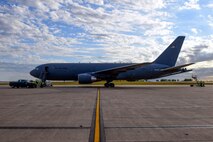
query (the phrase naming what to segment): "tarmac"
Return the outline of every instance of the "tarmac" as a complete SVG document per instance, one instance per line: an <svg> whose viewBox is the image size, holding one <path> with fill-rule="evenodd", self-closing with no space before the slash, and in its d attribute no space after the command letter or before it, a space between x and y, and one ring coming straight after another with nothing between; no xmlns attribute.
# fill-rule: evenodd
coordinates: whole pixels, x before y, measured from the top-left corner
<svg viewBox="0 0 213 142"><path fill-rule="evenodd" d="M98 86L59 86L50 88L22 89L13 89L6 86L0 86L0 142L84 142L88 142L90 133L92 118L97 96L97 88L100 88L100 98L105 135L106 142L155 142L164 141L168 142L183 141L191 142L198 141L213 141L213 86L199 87L192 87L179 85L181 86L118 86L114 88L105 88Z"/></svg>

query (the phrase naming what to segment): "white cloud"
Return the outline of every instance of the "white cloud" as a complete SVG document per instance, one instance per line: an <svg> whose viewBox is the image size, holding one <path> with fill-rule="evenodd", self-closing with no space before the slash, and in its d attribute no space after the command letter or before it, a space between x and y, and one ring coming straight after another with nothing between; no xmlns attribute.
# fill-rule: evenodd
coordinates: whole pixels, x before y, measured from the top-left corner
<svg viewBox="0 0 213 142"><path fill-rule="evenodd" d="M88 2L93 4L102 5L104 4L104 0L85 0Z"/></svg>
<svg viewBox="0 0 213 142"><path fill-rule="evenodd" d="M198 34L198 30L195 28L193 28L191 29L192 33L197 34Z"/></svg>
<svg viewBox="0 0 213 142"><path fill-rule="evenodd" d="M208 62L209 61L213 60L213 41L211 40L212 38L211 36L201 37L189 36L184 43L182 48L182 52L180 53L179 64L189 63L194 62L200 62L207 61L207 63L209 63L209 67L213 67L212 62ZM198 68L201 68L201 66L198 66ZM200 65L202 65L201 63Z"/></svg>
<svg viewBox="0 0 213 142"><path fill-rule="evenodd" d="M176 29L181 21L176 13L178 9L176 5L177 1L173 0L135 0L137 1L123 0L106 1L100 0L75 0L69 1L59 0L53 1L49 0L45 1L39 0L24 0L22 1L10 0L11 5L0 5L0 20L0 62L6 62L32 64L32 63L39 64L49 62L144 62L153 60L181 33L185 33L189 35L192 31L195 36L199 36L201 30L195 26L189 25L189 34L186 31L180 32ZM184 63L192 61L197 61L207 59L211 59L212 41L212 36L206 36L198 38L191 36L187 38L183 48L183 54L181 51L181 59L178 63ZM197 0L190 0L184 3L183 9L201 9ZM209 13L208 20L208 24L211 26L213 19ZM194 50L200 49L197 47L206 47L197 53ZM201 56L194 56L199 53Z"/></svg>
<svg viewBox="0 0 213 142"><path fill-rule="evenodd" d="M211 8L213 8L213 3L210 3L206 5L206 7Z"/></svg>
<svg viewBox="0 0 213 142"><path fill-rule="evenodd" d="M21 64L7 63L0 62L0 68L1 66L0 71L1 74L0 79L2 81L12 81L17 80L22 78L27 79L33 79L33 78L29 73L36 65L25 64Z"/></svg>
<svg viewBox="0 0 213 142"><path fill-rule="evenodd" d="M187 9L192 9L199 10L200 9L199 0L188 0L187 3L186 1L182 7L180 7L180 10Z"/></svg>
<svg viewBox="0 0 213 142"><path fill-rule="evenodd" d="M203 69L213 68L213 60L208 60L210 61L204 61L198 62L191 66L191 68L198 69L202 68Z"/></svg>
<svg viewBox="0 0 213 142"><path fill-rule="evenodd" d="M207 18L208 18L207 21L208 25L213 28L213 16L212 15L208 15Z"/></svg>
<svg viewBox="0 0 213 142"><path fill-rule="evenodd" d="M111 3L114 4L116 4L116 6L121 7L122 5L122 8L131 9L137 10L148 11L158 9L164 8L166 5L167 4L166 1L160 0L133 0L135 1L127 0L115 0Z"/></svg>

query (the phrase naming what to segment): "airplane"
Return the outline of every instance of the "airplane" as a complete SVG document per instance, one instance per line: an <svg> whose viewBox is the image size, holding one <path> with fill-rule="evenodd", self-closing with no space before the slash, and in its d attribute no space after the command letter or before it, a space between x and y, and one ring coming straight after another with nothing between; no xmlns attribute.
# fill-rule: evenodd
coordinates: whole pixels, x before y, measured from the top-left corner
<svg viewBox="0 0 213 142"><path fill-rule="evenodd" d="M163 52L157 59L152 62L138 63L51 63L43 64L38 66L30 72L31 75L42 80L43 83L47 80L72 80L77 81L81 84L89 84L95 82L103 80L107 82L103 85L106 87L115 87L114 83L111 82L114 80L120 80L135 81L143 79L145 80L158 78L173 75L187 72L192 71L184 68L195 63L190 63L182 65L175 66L177 60L183 43L186 36L178 36Z"/></svg>

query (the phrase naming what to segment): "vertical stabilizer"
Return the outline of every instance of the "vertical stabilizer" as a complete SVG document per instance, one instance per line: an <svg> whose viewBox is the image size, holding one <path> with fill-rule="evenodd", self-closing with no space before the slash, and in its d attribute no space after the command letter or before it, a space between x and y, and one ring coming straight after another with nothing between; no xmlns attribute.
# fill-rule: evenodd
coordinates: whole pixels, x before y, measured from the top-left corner
<svg viewBox="0 0 213 142"><path fill-rule="evenodd" d="M185 38L185 36L178 36L167 48L154 62L154 63L167 65L171 67L174 66L175 66L176 62L182 46L183 42Z"/></svg>

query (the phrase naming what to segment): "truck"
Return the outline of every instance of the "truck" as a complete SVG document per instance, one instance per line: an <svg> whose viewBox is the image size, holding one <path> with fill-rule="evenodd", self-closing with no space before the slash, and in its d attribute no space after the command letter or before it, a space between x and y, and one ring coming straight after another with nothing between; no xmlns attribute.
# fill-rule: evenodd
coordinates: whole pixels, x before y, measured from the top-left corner
<svg viewBox="0 0 213 142"><path fill-rule="evenodd" d="M27 81L29 80L19 79L21 80L10 82L9 81L9 86L13 87L11 88L16 88L14 87L19 88L36 88L37 86L36 82L32 81L33 80Z"/></svg>
<svg viewBox="0 0 213 142"><path fill-rule="evenodd" d="M199 81L197 77L197 75L192 75L192 78L195 80L196 84L192 84L190 85L191 87L195 86L200 87L205 87L205 82L203 81Z"/></svg>

